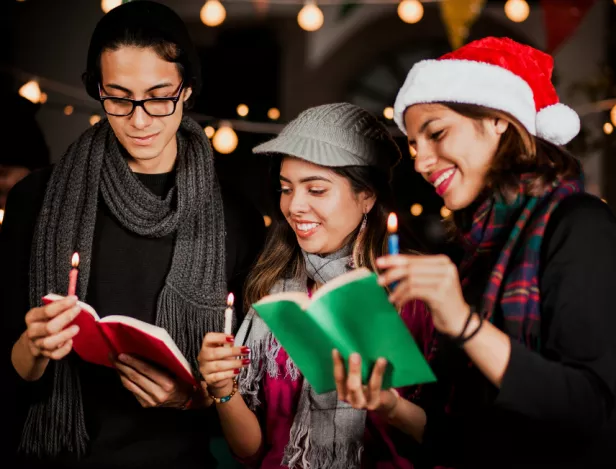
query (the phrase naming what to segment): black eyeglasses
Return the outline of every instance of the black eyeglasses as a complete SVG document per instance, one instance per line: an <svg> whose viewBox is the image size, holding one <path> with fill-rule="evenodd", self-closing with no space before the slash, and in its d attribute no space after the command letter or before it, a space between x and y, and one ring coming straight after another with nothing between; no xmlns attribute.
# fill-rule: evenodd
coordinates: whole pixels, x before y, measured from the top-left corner
<svg viewBox="0 0 616 469"><path fill-rule="evenodd" d="M136 100L124 97L104 96L100 85L99 86L100 101L106 114L114 116L128 116L132 114L137 106L142 107L147 114L153 117L164 117L172 115L175 111L183 88L183 83L182 81L175 96L169 97L155 97L142 100Z"/></svg>

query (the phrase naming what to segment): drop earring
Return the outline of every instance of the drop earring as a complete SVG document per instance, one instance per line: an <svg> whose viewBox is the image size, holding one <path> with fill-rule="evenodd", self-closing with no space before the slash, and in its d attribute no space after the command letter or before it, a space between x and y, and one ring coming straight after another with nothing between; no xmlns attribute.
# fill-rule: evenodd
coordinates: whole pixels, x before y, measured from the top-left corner
<svg viewBox="0 0 616 469"><path fill-rule="evenodd" d="M367 215L368 214L364 213L363 218L359 231L359 233L361 233L365 230L367 223Z"/></svg>

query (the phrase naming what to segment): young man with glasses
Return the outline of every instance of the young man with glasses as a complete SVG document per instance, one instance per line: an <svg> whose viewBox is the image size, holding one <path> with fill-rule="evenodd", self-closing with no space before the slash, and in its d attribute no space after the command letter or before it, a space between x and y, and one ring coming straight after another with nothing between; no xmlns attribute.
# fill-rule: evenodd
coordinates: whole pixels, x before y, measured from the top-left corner
<svg viewBox="0 0 616 469"><path fill-rule="evenodd" d="M67 327L78 312L74 297L41 307L41 297L49 292L66 293L72 252L78 251L81 258L77 295L103 315L124 314L166 328L196 371L196 360L205 332L223 330L225 299L229 289L241 298L242 281L261 246L264 228L261 217L231 193L221 191L216 178L211 147L201 127L183 113L188 100L200 90L200 72L198 58L183 21L169 8L147 0L122 4L102 18L92 35L84 81L89 94L100 101L107 117L84 133L68 150L52 171L36 172L19 182L9 196L0 246L4 268L0 282L0 309L3 321L3 362L12 369L8 385L17 415L10 432L19 445L19 460L10 467L185 468L208 467L207 439L212 419L207 417L202 391L184 388L171 375L133 356L112 357L115 369L85 363L71 352L73 337L79 333L75 326Z"/></svg>

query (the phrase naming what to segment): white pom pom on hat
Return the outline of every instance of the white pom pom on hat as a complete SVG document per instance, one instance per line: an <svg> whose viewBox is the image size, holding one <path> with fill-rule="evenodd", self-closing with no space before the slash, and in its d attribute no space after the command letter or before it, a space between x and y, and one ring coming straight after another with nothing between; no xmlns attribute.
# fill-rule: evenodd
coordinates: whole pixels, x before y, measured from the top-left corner
<svg viewBox="0 0 616 469"><path fill-rule="evenodd" d="M506 112L518 119L530 133L558 145L565 145L578 134L580 129L580 118L574 110L560 102L551 80L553 68L553 59L550 55L507 38L488 37L470 43L435 60L424 60L413 66L397 96L394 107L394 120L405 135L404 113L409 106L421 103L448 102L481 105Z"/></svg>
<svg viewBox="0 0 616 469"><path fill-rule="evenodd" d="M549 141L558 145L564 145L574 138L580 132L580 120L578 114L571 108L561 103L556 103L540 110L537 114L536 118L537 136Z"/></svg>

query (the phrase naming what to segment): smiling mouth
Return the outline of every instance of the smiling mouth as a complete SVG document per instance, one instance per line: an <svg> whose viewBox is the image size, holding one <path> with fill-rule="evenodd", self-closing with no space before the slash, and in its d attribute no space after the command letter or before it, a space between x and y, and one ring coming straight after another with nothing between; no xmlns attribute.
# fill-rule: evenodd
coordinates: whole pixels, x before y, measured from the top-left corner
<svg viewBox="0 0 616 469"><path fill-rule="evenodd" d="M438 195L441 196L443 195L449 186L457 170L456 166L444 172L433 182L433 186L434 186Z"/></svg>
<svg viewBox="0 0 616 469"><path fill-rule="evenodd" d="M296 232L298 236L303 237L308 237L315 233L319 227L320 223L313 222L307 223L300 223L294 222Z"/></svg>

